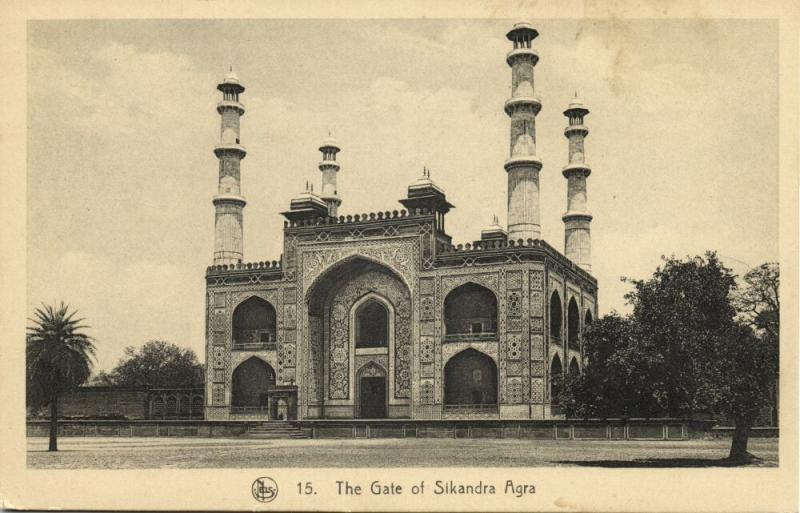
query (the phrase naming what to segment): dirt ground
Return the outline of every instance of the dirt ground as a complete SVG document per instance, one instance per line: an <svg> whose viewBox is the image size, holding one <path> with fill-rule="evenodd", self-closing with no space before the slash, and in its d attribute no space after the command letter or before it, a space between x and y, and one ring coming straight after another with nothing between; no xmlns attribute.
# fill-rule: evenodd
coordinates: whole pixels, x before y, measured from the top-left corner
<svg viewBox="0 0 800 513"><path fill-rule="evenodd" d="M27 460L29 468L236 468L279 467L530 467L557 466L644 467L699 467L724 466L730 443L729 439L678 441L574 441L490 439L402 439L338 440L273 440L186 438L128 438L106 437L79 438L65 437L59 439L59 452L47 453L47 437L28 438ZM749 451L761 459L753 465L774 467L778 465L778 439L750 439Z"/></svg>

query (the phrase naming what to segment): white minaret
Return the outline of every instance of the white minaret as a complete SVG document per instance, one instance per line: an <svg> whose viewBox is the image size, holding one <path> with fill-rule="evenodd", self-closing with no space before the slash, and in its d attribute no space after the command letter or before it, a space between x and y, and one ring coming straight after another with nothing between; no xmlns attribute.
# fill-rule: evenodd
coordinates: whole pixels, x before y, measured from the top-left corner
<svg viewBox="0 0 800 513"><path fill-rule="evenodd" d="M587 187L586 180L591 172L589 165L585 163L584 140L588 133L588 129L584 124L584 117L590 112L583 105L576 92L575 97L564 114L568 119L569 123L565 130L565 135L569 141L569 162L563 169L563 175L568 181L567 204L567 212L562 216L565 226L565 255L571 260L585 270L591 273L591 249L590 226L592 217L587 208Z"/></svg>
<svg viewBox="0 0 800 513"><path fill-rule="evenodd" d="M239 102L239 96L245 89L240 83L238 78L231 68L217 88L224 96L217 106L217 110L221 117L221 130L220 143L214 147L214 152L219 160L219 179L218 194L212 199L215 207L215 240L214 265L242 263L243 254L243 208L247 204L240 190L240 162L246 155L246 150L240 143L240 118L245 112L244 105Z"/></svg>
<svg viewBox="0 0 800 513"><path fill-rule="evenodd" d="M341 198L338 196L337 183L337 176L340 166L336 160L336 156L340 149L335 139L329 133L329 137L324 140L319 149L322 154L322 160L318 166L322 174L322 182L321 197L328 207L328 215L332 217L337 217L338 208L342 202Z"/></svg>
<svg viewBox="0 0 800 513"><path fill-rule="evenodd" d="M541 103L534 93L534 67L538 61L538 55L531 47L532 42L539 34L529 23L516 23L506 37L513 42L513 49L507 55L507 63L512 69L512 96L505 104L505 111L510 118L510 158L504 163L508 176L508 238L512 240L541 239L539 195L539 172L543 164L536 154L535 118L541 108Z"/></svg>

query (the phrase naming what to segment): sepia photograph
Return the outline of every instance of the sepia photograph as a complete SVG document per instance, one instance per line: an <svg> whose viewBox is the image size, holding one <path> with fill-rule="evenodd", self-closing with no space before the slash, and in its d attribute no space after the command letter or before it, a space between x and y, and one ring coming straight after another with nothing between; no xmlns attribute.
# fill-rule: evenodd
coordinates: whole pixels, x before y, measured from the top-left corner
<svg viewBox="0 0 800 513"><path fill-rule="evenodd" d="M645 489L626 491L626 480L649 487L669 471L676 485L703 471L748 494L742 483L771 482L776 491L762 511L797 507L797 107L794 51L781 53L787 37L796 44L796 7L788 31L777 16L610 16L579 11L548 15L531 6L496 5L502 14L454 10L439 16L409 2L420 14L311 11L259 11L196 15L27 15L20 21L21 130L3 138L25 144L16 178L22 196L15 319L7 311L3 366L13 399L2 415L19 430L2 438L2 451L21 466L13 486L0 491L4 507L180 509L630 511L729 510L723 498L703 501L701 482L678 501L647 504ZM97 496L48 498L13 494L17 481L56 475L61 487L96 475ZM130 490L152 487L163 471L175 476L176 491L122 503L99 484L134 475ZM617 503L572 498L592 477ZM213 500L200 490L219 478Z"/></svg>

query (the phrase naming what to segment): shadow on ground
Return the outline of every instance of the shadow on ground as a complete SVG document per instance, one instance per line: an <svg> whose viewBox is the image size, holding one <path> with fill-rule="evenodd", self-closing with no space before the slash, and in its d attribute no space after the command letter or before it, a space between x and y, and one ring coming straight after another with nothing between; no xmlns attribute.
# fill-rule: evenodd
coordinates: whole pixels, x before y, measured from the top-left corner
<svg viewBox="0 0 800 513"><path fill-rule="evenodd" d="M749 462L739 462L730 460L726 458L718 459L682 458L648 458L627 461L613 460L577 461L569 461L565 460L554 462L554 463L566 465L585 466L620 468L665 468L678 467L691 468L724 467L763 466L763 461L759 459L755 459Z"/></svg>

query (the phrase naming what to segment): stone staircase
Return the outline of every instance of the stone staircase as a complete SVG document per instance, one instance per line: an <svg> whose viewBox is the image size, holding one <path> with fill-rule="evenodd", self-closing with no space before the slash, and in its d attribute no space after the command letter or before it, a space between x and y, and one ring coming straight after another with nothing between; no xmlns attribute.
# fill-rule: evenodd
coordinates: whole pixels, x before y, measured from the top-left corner
<svg viewBox="0 0 800 513"><path fill-rule="evenodd" d="M287 421L266 421L254 425L250 425L247 432L243 436L247 438L266 439L306 439L310 437L303 432L300 428Z"/></svg>

